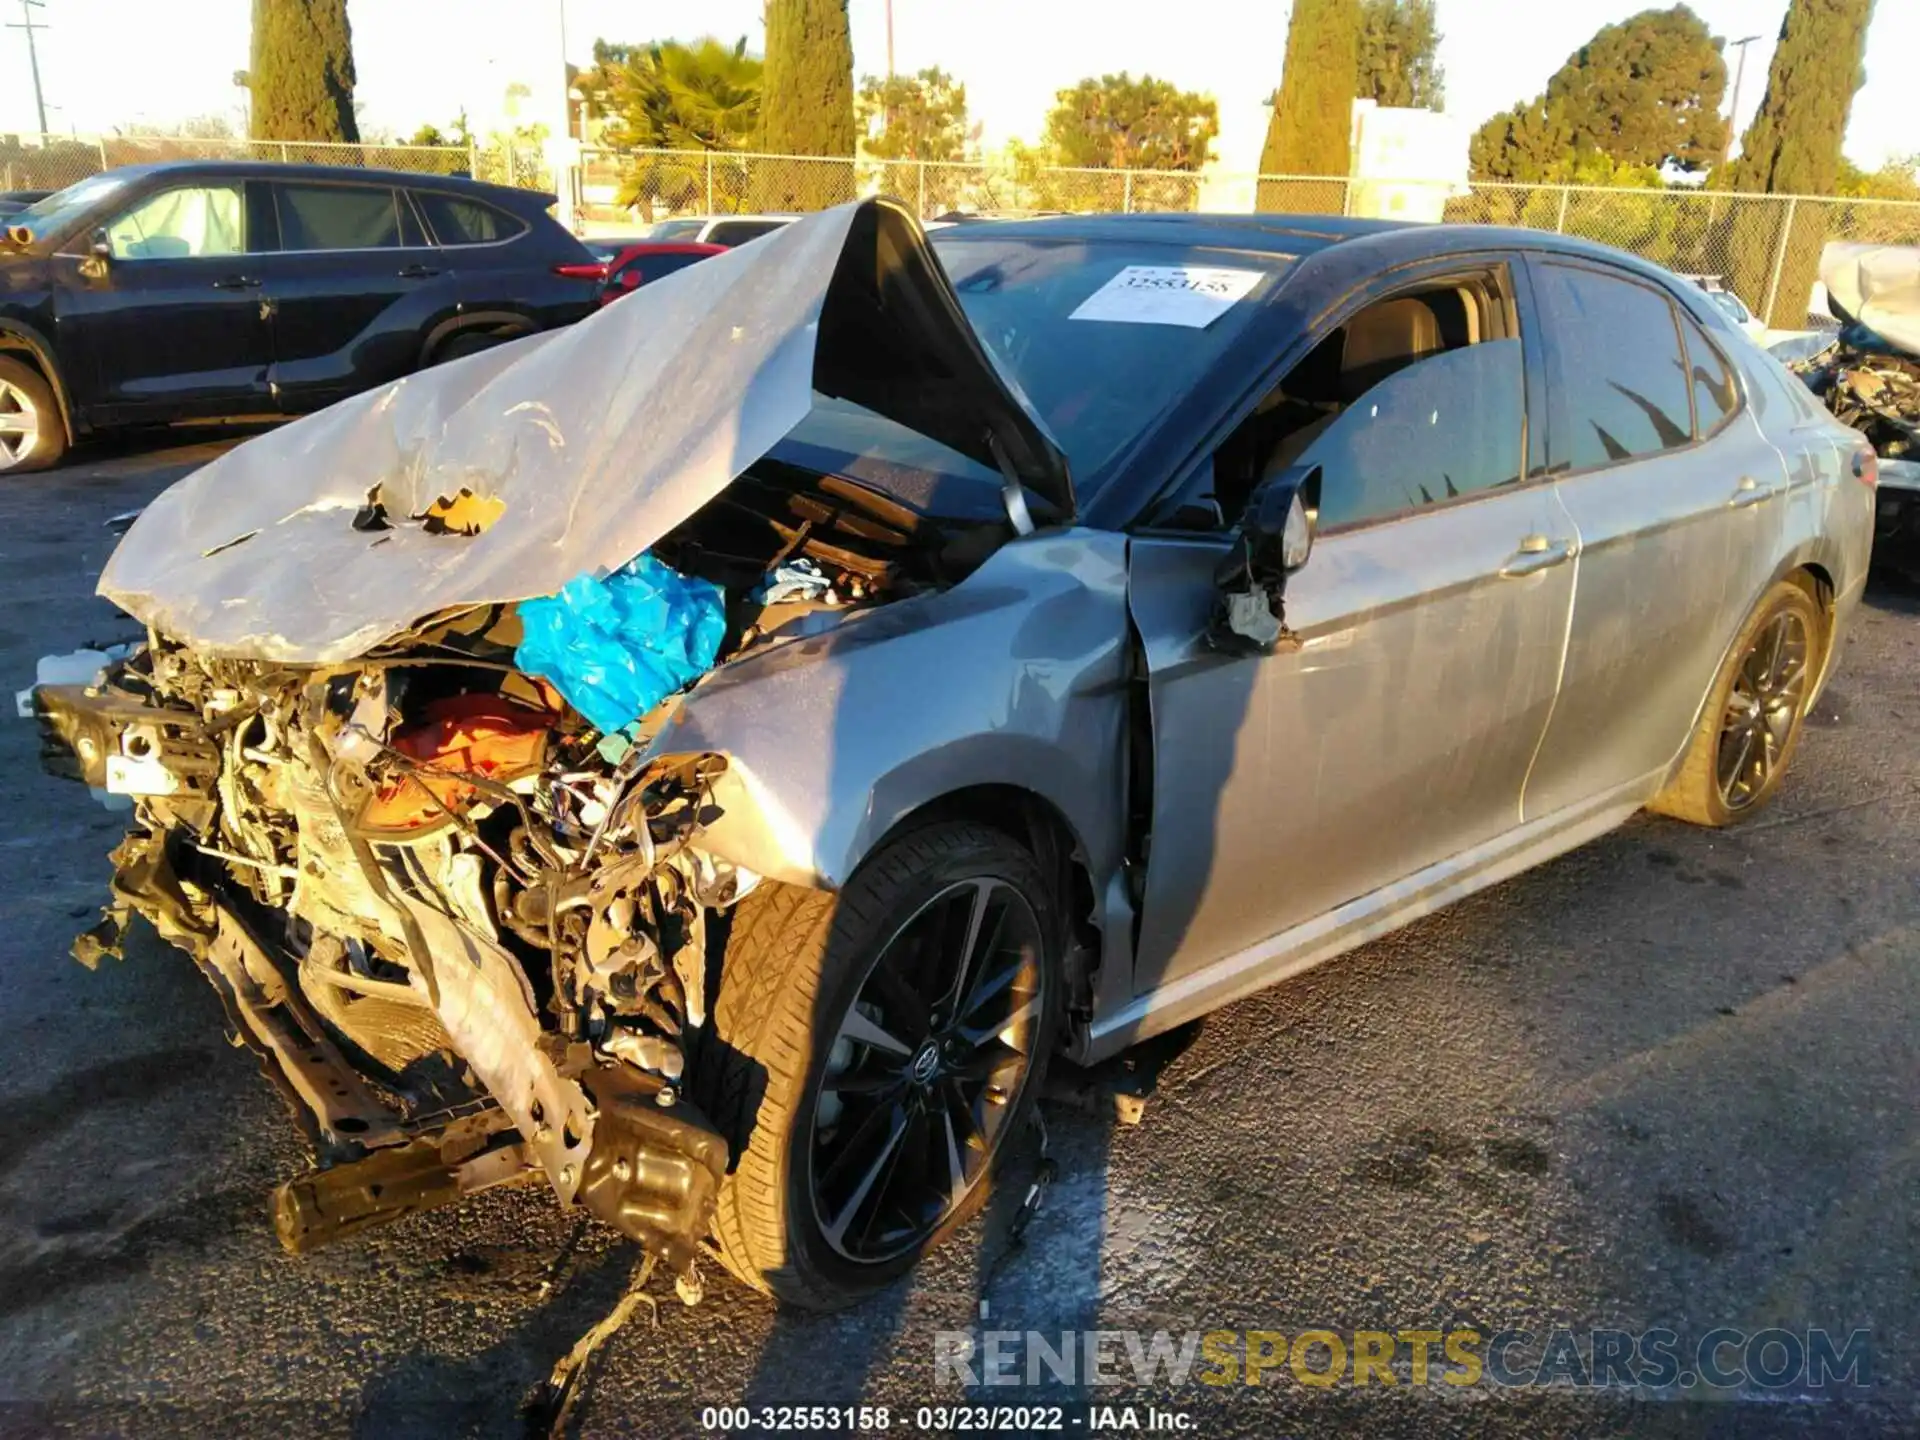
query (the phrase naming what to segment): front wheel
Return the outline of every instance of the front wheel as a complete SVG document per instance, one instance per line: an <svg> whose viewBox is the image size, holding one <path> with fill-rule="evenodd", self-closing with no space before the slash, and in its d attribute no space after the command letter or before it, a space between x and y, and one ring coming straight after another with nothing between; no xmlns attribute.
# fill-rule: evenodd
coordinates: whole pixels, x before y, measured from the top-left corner
<svg viewBox="0 0 1920 1440"><path fill-rule="evenodd" d="M59 462L67 448L65 426L52 387L36 368L11 356L0 355L0 472L26 473L50 468Z"/></svg>
<svg viewBox="0 0 1920 1440"><path fill-rule="evenodd" d="M715 1228L723 1259L734 1274L783 1301L810 1309L837 1309L890 1282L980 1209L998 1163L1033 1101L1060 1022L1060 915L1040 868L1026 850L999 831L961 821L927 826L884 846L837 896L766 883L741 903L733 919L707 1044L695 1061L695 1097L730 1140L737 1163L721 1189Z"/></svg>
<svg viewBox="0 0 1920 1440"><path fill-rule="evenodd" d="M1781 581L1769 591L1741 629L1714 684L1680 768L1648 808L1660 813L1703 826L1722 827L1739 821L1765 804L1776 792L1799 739L1807 704L1824 659L1826 639L1820 610L1807 590L1793 581Z"/></svg>

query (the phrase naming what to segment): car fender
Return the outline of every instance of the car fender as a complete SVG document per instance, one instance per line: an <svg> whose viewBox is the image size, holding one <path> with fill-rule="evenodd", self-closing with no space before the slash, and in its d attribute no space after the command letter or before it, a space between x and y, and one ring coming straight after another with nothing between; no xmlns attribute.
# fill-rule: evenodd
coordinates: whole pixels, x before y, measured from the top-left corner
<svg viewBox="0 0 1920 1440"><path fill-rule="evenodd" d="M651 743L649 757L714 752L728 759L700 845L725 860L790 884L837 890L903 819L947 796L981 787L1012 787L1043 799L1067 823L1084 857L1097 898L1119 866L1124 839L1125 676L1127 633L1124 537L1095 530L1043 532L1004 546L954 588L855 613L824 633L771 644L708 675Z"/></svg>
<svg viewBox="0 0 1920 1440"><path fill-rule="evenodd" d="M1691 725L1681 739L1665 774L1669 782L1685 761L1687 750L1704 716L1715 688L1747 619L1776 585L1801 571L1813 571L1825 577L1835 590L1826 597L1830 628L1821 667L1806 703L1809 711L1824 690L1840 647L1836 643L1864 588L1864 567L1850 560L1837 538L1823 532L1801 537L1792 543L1772 572L1740 612L1740 620L1720 660L1706 680Z"/></svg>
<svg viewBox="0 0 1920 1440"><path fill-rule="evenodd" d="M71 399L52 346L45 336L32 325L13 317L0 316L0 349L24 349L30 354L53 390L69 444L77 438Z"/></svg>

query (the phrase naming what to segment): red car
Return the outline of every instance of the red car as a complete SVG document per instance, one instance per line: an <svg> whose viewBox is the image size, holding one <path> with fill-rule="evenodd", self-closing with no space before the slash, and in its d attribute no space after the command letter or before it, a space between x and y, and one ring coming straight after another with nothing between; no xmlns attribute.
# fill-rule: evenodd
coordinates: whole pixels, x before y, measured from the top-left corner
<svg viewBox="0 0 1920 1440"><path fill-rule="evenodd" d="M588 248L603 258L605 274L599 303L603 306L633 290L704 258L723 253L727 247L711 243L635 241L587 241Z"/></svg>

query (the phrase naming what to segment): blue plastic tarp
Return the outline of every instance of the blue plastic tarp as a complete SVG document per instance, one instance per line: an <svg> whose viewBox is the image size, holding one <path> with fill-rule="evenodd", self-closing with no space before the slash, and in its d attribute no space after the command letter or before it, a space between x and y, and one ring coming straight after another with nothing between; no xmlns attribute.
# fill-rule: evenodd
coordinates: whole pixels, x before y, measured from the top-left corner
<svg viewBox="0 0 1920 1440"><path fill-rule="evenodd" d="M576 577L553 596L525 601L518 606L524 634L514 658L519 669L550 681L569 703L605 734L615 733L646 713L663 698L696 680L712 666L725 633L725 593L712 582L683 576L649 554L644 554L604 579L587 574Z"/></svg>

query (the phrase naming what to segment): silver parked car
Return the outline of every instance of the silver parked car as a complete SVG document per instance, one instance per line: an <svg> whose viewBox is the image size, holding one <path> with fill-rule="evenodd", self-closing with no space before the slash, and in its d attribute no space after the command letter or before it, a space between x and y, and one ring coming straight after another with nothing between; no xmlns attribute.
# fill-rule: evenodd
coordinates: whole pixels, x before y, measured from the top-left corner
<svg viewBox="0 0 1920 1440"><path fill-rule="evenodd" d="M37 691L49 766L134 802L107 917L75 947L94 963L134 911L194 956L305 1128L318 1164L277 1194L279 1235L295 1251L503 1181L535 1179L649 1246L685 1278L709 1251L745 1281L801 1306L839 1305L891 1280L977 1208L1054 1052L1089 1062L1247 994L1599 835L1646 807L1709 826L1739 821L1774 794L1863 585L1874 517L1874 457L1693 285L1615 251L1536 232L1270 216L1065 217L923 232L901 209L871 201L814 216L669 278L583 323L420 374L250 442L177 484L139 517L104 573L102 591L149 627L151 643L90 686Z"/></svg>

